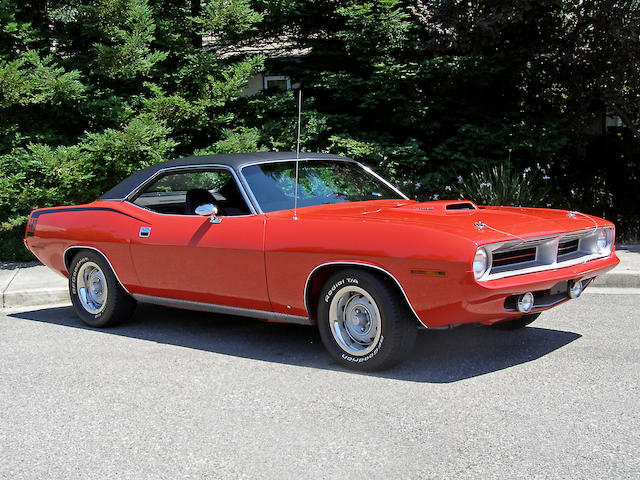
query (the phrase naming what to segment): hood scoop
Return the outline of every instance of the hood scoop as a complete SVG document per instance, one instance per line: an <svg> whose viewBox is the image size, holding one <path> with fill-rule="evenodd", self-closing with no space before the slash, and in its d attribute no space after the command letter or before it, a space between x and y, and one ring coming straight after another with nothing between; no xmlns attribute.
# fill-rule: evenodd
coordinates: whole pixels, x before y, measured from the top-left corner
<svg viewBox="0 0 640 480"><path fill-rule="evenodd" d="M468 201L464 201L460 202L448 203L445 207L446 210L476 210L477 206L473 203Z"/></svg>
<svg viewBox="0 0 640 480"><path fill-rule="evenodd" d="M458 200L450 201L447 200L443 201L436 201L424 202L412 205L409 207L411 210L438 213L458 212L463 213L467 211L479 210L478 208L473 202L465 200Z"/></svg>

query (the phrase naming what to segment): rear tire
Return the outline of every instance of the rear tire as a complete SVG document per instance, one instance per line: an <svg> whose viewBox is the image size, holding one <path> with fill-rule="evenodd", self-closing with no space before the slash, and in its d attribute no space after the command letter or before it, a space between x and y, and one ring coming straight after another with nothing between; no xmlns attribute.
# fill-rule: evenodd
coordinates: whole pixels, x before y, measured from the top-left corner
<svg viewBox="0 0 640 480"><path fill-rule="evenodd" d="M535 321L540 315L540 313L535 313L533 314L527 314L512 320L506 320L495 323L491 325L491 327L502 330L515 330L523 328Z"/></svg>
<svg viewBox="0 0 640 480"><path fill-rule="evenodd" d="M89 326L101 328L111 326L129 319L132 315L137 302L123 289L109 265L101 255L91 250L83 250L76 254L71 263L69 281L69 290L72 303L76 314Z"/></svg>
<svg viewBox="0 0 640 480"><path fill-rule="evenodd" d="M375 371L389 368L398 363L411 353L416 339L417 326L406 304L391 285L368 272L356 269L341 270L329 278L322 289L318 303L317 319L321 338L327 350L338 363L345 367L362 371Z"/></svg>

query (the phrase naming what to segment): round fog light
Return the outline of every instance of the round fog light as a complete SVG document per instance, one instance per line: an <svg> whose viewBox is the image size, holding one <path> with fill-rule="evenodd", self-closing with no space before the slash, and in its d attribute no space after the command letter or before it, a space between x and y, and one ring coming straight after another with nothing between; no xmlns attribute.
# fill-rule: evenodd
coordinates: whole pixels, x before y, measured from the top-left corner
<svg viewBox="0 0 640 480"><path fill-rule="evenodd" d="M570 282L568 290L568 294L570 298L574 299L579 297L581 294L583 290L583 286L581 281L573 281L575 282Z"/></svg>
<svg viewBox="0 0 640 480"><path fill-rule="evenodd" d="M522 313L527 313L531 311L534 305L534 295L530 292L528 292L519 296L516 305L518 311Z"/></svg>

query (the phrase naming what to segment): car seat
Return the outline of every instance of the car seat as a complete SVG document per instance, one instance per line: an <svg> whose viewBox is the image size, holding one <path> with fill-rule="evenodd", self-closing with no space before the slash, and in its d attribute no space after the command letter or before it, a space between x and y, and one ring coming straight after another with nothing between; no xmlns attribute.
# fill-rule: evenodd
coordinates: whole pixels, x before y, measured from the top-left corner
<svg viewBox="0 0 640 480"><path fill-rule="evenodd" d="M195 215L195 209L199 206L205 204L216 204L215 198L208 190L200 188L195 188L187 191L186 195L185 204L185 215Z"/></svg>

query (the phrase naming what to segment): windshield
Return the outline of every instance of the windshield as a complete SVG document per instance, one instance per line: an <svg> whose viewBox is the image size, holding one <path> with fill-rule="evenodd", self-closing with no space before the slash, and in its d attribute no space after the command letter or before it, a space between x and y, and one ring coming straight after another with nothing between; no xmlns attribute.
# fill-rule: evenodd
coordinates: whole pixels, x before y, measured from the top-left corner
<svg viewBox="0 0 640 480"><path fill-rule="evenodd" d="M356 163L341 161L313 161L299 161L298 207L312 206L324 204L386 199L404 199L404 197ZM295 183L295 161L286 161L246 166L241 171L263 212L292 209L294 205Z"/></svg>

